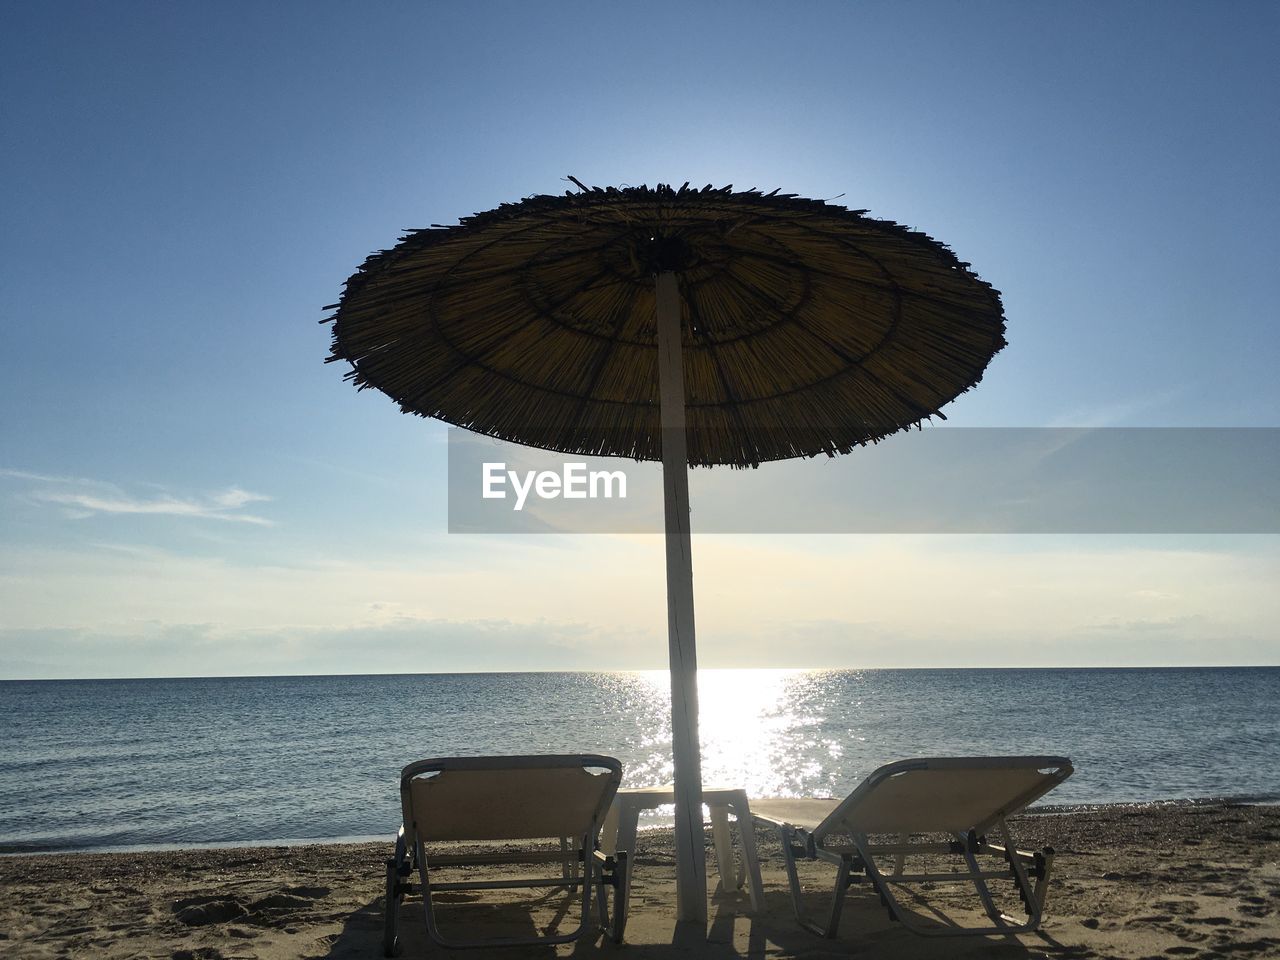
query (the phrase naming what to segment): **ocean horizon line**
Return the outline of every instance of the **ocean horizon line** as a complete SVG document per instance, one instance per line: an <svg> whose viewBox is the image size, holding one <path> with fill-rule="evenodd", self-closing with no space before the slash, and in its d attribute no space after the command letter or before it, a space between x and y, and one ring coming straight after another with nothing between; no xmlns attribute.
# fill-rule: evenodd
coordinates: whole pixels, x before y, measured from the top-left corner
<svg viewBox="0 0 1280 960"><path fill-rule="evenodd" d="M262 680L397 677L580 675L621 675L667 673L667 667L591 668L500 670L392 671L337 673L223 674L78 677L0 677L0 683L52 683L139 682L163 680ZM698 672L781 672L804 673L840 672L893 672L1034 671L1159 671L1252 670L1280 669L1280 663L1205 664L1011 665L929 666L760 666L729 667L725 666L700 667Z"/></svg>

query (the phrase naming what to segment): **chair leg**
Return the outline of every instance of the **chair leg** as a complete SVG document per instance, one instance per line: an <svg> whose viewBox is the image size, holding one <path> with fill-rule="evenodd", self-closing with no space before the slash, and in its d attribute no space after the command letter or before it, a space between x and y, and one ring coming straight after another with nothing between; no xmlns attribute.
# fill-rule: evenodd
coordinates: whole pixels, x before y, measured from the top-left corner
<svg viewBox="0 0 1280 960"><path fill-rule="evenodd" d="M606 888L610 882L607 863L601 873L601 880L596 886L596 907L598 915L598 925L602 930L606 928L609 922L610 915L608 907Z"/></svg>
<svg viewBox="0 0 1280 960"><path fill-rule="evenodd" d="M728 808L722 804L709 805L710 816L712 828L713 845L716 856L719 878L719 892L727 894L737 889L736 878L737 873L728 821Z"/></svg>
<svg viewBox="0 0 1280 960"><path fill-rule="evenodd" d="M902 909L895 896L890 885L880 871L870 850L867 835L855 835L853 839L868 881L876 891L891 921L900 922L909 929L918 932L922 932L920 927L909 919L910 914Z"/></svg>
<svg viewBox="0 0 1280 960"><path fill-rule="evenodd" d="M600 849L607 854L612 854L617 848L617 844L620 821L621 807L624 801L616 795L605 815L599 839Z"/></svg>
<svg viewBox="0 0 1280 960"><path fill-rule="evenodd" d="M384 957L397 957L400 952L400 944L398 938L398 915L402 895L398 865L394 858L389 858L386 862L386 888L384 913L383 952Z"/></svg>
<svg viewBox="0 0 1280 960"><path fill-rule="evenodd" d="M628 873L627 882L629 889L630 881L630 872L633 868L633 860L637 843L639 807L629 800L626 795L615 799L609 815L613 815L614 810L618 810L617 828L613 836L612 852L624 852L628 855L626 859Z"/></svg>
<svg viewBox="0 0 1280 960"><path fill-rule="evenodd" d="M780 844L782 849L789 887L793 903L793 907L797 921L803 926L808 926L805 919L801 888L797 873L794 831L784 826L779 826L778 831Z"/></svg>
<svg viewBox="0 0 1280 960"><path fill-rule="evenodd" d="M837 936L839 923L849 884L850 864L848 856L842 856L838 866L832 894L833 900L827 925L823 934L826 938L833 939Z"/></svg>
<svg viewBox="0 0 1280 960"><path fill-rule="evenodd" d="M1004 926L1007 922L993 901L988 887L981 875L981 869L969 844L962 834L955 835L963 847L963 856L972 878L976 890L986 913L997 927Z"/></svg>
<svg viewBox="0 0 1280 960"><path fill-rule="evenodd" d="M568 837L562 836L560 840L561 865L562 877L568 885L576 884L578 877L578 852Z"/></svg>
<svg viewBox="0 0 1280 960"><path fill-rule="evenodd" d="M393 857L386 861L383 949L384 956L391 957L399 955L400 947L398 936L398 919L400 907L408 887L407 878L411 871L411 857L403 826L397 832L396 843Z"/></svg>
<svg viewBox="0 0 1280 960"><path fill-rule="evenodd" d="M579 840L582 859L581 884L581 919L578 932L585 931L588 927L592 907L591 900L594 882L597 891L603 887L602 871L593 854L594 840L599 835L593 824L592 830ZM571 896L574 889L574 884L567 884ZM575 854L574 876L576 881L577 874Z"/></svg>
<svg viewBox="0 0 1280 960"><path fill-rule="evenodd" d="M745 791L742 792L742 806L735 806L734 810L743 850L743 871L749 884L749 896L752 910L757 913L763 912L764 908L762 882L755 840L755 826L747 805Z"/></svg>
<svg viewBox="0 0 1280 960"><path fill-rule="evenodd" d="M1031 887L1026 869L1022 857L1014 844L1007 822L1002 818L998 824L1005 845L1004 849L1005 857L1026 910L1026 923L1030 929L1035 929L1039 926L1043 913L1045 897L1047 893L1048 871L1052 860L1052 849L1037 856L1039 871L1035 888Z"/></svg>
<svg viewBox="0 0 1280 960"><path fill-rule="evenodd" d="M614 907L611 928L611 938L615 944L622 944L628 916L630 885L630 853L624 850L615 852L615 866Z"/></svg>
<svg viewBox="0 0 1280 960"><path fill-rule="evenodd" d="M828 936L826 931L832 925L831 917L826 928L807 919L804 906L802 890L798 875L796 858L798 853L804 856L805 850L797 843L794 829L786 826L779 825L778 829L796 920L800 926L822 937ZM839 907L833 905L833 919L838 925Z"/></svg>
<svg viewBox="0 0 1280 960"><path fill-rule="evenodd" d="M596 895L600 929L607 934L614 943L622 943L628 912L629 890L628 851L619 851L608 857L598 851L593 860L599 861L599 876L597 880ZM613 887L613 909L611 915L608 904L607 887Z"/></svg>
<svg viewBox="0 0 1280 960"><path fill-rule="evenodd" d="M1033 892L1033 898L1037 905L1040 914L1043 914L1046 907L1051 873L1054 856L1054 849L1046 846L1040 854L1036 881Z"/></svg>

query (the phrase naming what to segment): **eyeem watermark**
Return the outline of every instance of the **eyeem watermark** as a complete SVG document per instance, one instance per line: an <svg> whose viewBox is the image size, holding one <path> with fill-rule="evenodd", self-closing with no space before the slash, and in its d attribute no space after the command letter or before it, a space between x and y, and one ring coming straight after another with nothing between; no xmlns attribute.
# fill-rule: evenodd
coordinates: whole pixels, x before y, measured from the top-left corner
<svg viewBox="0 0 1280 960"><path fill-rule="evenodd" d="M690 472L693 528L700 533L1043 534L1280 534L1280 428L935 428L901 433L831 460L796 459L762 465L758 470L697 469ZM528 448L451 427L448 442L448 530L459 533L662 533L665 518L662 468L657 462Z"/></svg>
<svg viewBox="0 0 1280 960"><path fill-rule="evenodd" d="M542 500L567 499L626 499L627 479L624 471L589 471L585 462L565 462L560 473L550 470L508 471L506 462L485 462L482 466L482 495L484 499L508 499L508 484L514 494L514 511L522 511L531 492Z"/></svg>

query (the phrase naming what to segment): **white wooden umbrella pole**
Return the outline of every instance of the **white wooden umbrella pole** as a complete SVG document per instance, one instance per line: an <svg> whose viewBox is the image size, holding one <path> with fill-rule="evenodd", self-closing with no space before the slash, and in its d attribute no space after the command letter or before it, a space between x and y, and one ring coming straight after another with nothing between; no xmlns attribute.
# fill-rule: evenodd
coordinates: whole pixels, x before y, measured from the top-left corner
<svg viewBox="0 0 1280 960"><path fill-rule="evenodd" d="M705 856L703 850L702 790L698 728L697 685L684 391L682 359L681 298L676 273L666 272L657 275L656 288L665 527L675 804L675 846L677 873L677 920L705 923L707 919Z"/></svg>

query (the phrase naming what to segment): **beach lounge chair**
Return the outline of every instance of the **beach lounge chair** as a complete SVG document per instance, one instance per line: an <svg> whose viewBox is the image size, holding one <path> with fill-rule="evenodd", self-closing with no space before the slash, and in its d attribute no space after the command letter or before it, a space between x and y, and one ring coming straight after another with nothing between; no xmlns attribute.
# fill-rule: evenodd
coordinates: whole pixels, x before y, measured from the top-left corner
<svg viewBox="0 0 1280 960"><path fill-rule="evenodd" d="M418 761L403 768L400 783L402 821L393 858L387 860L384 953L391 957L398 952L398 912L405 895L416 891L409 878L416 868L428 934L435 943L445 947L483 947L565 943L576 939L587 929L592 893L596 896L599 924L616 942L621 942L626 922L626 852L620 850L607 858L598 848L599 829L621 780L621 762L602 755L576 755L442 758ZM485 890L527 887L581 889L582 922L572 932L538 937L456 940L441 934L435 914L432 894L447 890ZM461 866L560 863L560 876L439 882L440 868ZM480 852L460 846L471 841L490 841L490 849ZM559 840L559 850L539 848L530 840ZM610 924L606 887L614 887L612 921ZM495 844L503 845L503 852L492 851Z"/></svg>
<svg viewBox="0 0 1280 960"><path fill-rule="evenodd" d="M925 936L1013 934L1035 930L1043 913L1053 855L1051 847L1034 853L1015 849L1006 820L1065 780L1074 771L1069 760L1061 757L987 757L899 760L876 769L844 799L751 800L755 821L778 829L797 921L823 937L835 937L847 891L862 873L889 912L890 918ZM923 922L923 917L902 907L894 890L911 891L922 901L933 884L956 880L973 884L980 905L992 922L990 926L960 926L935 909L942 923ZM796 862L800 860L821 860L836 866L832 907L824 926L806 920ZM991 894L990 882L1012 880L1026 909L1025 921L1002 915ZM922 855L956 857L964 869L906 874L905 858ZM977 858L986 854L999 859L999 869L982 869ZM1002 842L989 842L992 833Z"/></svg>

